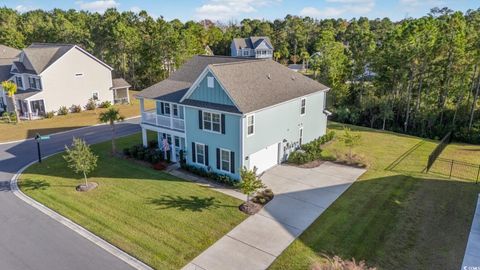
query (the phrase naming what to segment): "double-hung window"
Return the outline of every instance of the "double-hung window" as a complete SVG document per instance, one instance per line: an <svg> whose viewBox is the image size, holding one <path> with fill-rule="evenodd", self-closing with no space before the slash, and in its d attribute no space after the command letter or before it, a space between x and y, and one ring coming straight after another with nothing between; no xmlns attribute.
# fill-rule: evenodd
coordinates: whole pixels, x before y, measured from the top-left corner
<svg viewBox="0 0 480 270"><path fill-rule="evenodd" d="M221 170L223 171L230 172L231 170L231 151L223 149L220 149L221 165Z"/></svg>
<svg viewBox="0 0 480 270"><path fill-rule="evenodd" d="M164 103L164 114L166 115L170 115L170 104L168 103Z"/></svg>
<svg viewBox="0 0 480 270"><path fill-rule="evenodd" d="M243 50L243 56L249 56L249 51L247 50Z"/></svg>
<svg viewBox="0 0 480 270"><path fill-rule="evenodd" d="M196 157L196 163L200 164L205 165L205 146L206 145L197 143L196 145L195 143Z"/></svg>
<svg viewBox="0 0 480 270"><path fill-rule="evenodd" d="M178 117L179 115L178 109L178 105L174 104L173 105L173 115Z"/></svg>
<svg viewBox="0 0 480 270"><path fill-rule="evenodd" d="M252 135L253 135L255 130L254 126L255 124L255 120L254 115L251 115L247 116L247 136Z"/></svg>
<svg viewBox="0 0 480 270"><path fill-rule="evenodd" d="M211 131L220 133L221 131L221 115L217 113L205 112L203 112L203 129Z"/></svg>
<svg viewBox="0 0 480 270"><path fill-rule="evenodd" d="M306 99L304 98L302 99L301 100L301 115L304 115L306 112Z"/></svg>
<svg viewBox="0 0 480 270"><path fill-rule="evenodd" d="M99 96L98 92L93 92L92 94L92 98L94 101L98 101L99 100Z"/></svg>
<svg viewBox="0 0 480 270"><path fill-rule="evenodd" d="M18 76L15 77L16 81L16 85L20 88L23 88L23 84L22 77Z"/></svg>

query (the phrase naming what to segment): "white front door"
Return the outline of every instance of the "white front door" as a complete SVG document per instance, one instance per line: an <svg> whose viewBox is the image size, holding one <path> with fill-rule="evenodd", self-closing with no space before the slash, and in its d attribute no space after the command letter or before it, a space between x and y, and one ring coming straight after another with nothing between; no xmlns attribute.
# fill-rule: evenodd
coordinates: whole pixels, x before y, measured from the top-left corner
<svg viewBox="0 0 480 270"><path fill-rule="evenodd" d="M257 168L257 174L260 174L266 170L278 164L278 143L275 143L255 153L250 155L249 160L250 158L250 169Z"/></svg>

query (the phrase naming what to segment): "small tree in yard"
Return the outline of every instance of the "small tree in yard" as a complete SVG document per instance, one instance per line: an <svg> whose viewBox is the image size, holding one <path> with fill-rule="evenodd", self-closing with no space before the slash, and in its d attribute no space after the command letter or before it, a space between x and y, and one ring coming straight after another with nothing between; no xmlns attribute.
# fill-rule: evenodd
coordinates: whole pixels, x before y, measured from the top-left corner
<svg viewBox="0 0 480 270"><path fill-rule="evenodd" d="M17 91L17 85L11 81L3 81L1 84L3 89L12 100L13 106L14 111L16 116L16 122L18 123L20 120L18 113L17 106L16 102L15 95Z"/></svg>
<svg viewBox="0 0 480 270"><path fill-rule="evenodd" d="M361 136L362 135L353 133L350 128L344 127L344 134L340 137L340 141L342 141L346 147L347 146L349 149L349 158L351 162L352 160L352 149L360 143Z"/></svg>
<svg viewBox="0 0 480 270"><path fill-rule="evenodd" d="M252 169L254 170L249 170L244 167L245 168L242 168L240 173L241 177L241 181L238 186L245 195L247 195L247 203L249 200L251 195L258 191L259 189L264 188L266 187L256 175L256 168Z"/></svg>
<svg viewBox="0 0 480 270"><path fill-rule="evenodd" d="M65 146L66 150L66 154L62 157L67 161L69 169L72 168L75 173L82 173L84 177L85 181L85 186L88 186L87 175L95 169L97 165L98 156L94 154L84 140L76 138L74 138L71 149Z"/></svg>
<svg viewBox="0 0 480 270"><path fill-rule="evenodd" d="M117 108L113 107L109 107L106 112L102 112L100 113L99 118L100 122L105 123L109 123L111 127L112 137L112 154L116 153L115 136L115 122L118 121L123 121L124 117L120 115L119 111Z"/></svg>

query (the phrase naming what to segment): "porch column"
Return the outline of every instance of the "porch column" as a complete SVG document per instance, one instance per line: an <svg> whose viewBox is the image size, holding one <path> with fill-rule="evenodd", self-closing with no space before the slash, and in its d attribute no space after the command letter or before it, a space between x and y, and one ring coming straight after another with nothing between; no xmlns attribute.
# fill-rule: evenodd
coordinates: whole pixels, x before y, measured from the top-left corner
<svg viewBox="0 0 480 270"><path fill-rule="evenodd" d="M173 143L170 145L171 155L171 162L175 162L177 161L176 158L176 151L175 146ZM173 140L175 139L173 138L172 138Z"/></svg>
<svg viewBox="0 0 480 270"><path fill-rule="evenodd" d="M129 89L127 86L126 90L127 100L130 105L130 97L129 93Z"/></svg>
<svg viewBox="0 0 480 270"><path fill-rule="evenodd" d="M142 127L142 142L144 147L147 147L148 143L147 135L147 131L146 129Z"/></svg>
<svg viewBox="0 0 480 270"><path fill-rule="evenodd" d="M27 111L28 109L27 115L29 120L32 120L32 114L31 105L29 101L27 100L24 101L27 103Z"/></svg>
<svg viewBox="0 0 480 270"><path fill-rule="evenodd" d="M144 110L144 99L142 98L138 99L140 100L140 108L141 112L144 112L145 108Z"/></svg>

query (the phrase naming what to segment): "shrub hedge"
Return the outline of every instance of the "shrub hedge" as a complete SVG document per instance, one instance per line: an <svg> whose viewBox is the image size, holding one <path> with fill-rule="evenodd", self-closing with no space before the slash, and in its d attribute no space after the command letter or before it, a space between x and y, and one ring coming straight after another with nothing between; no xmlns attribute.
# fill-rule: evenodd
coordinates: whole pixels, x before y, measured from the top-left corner
<svg viewBox="0 0 480 270"><path fill-rule="evenodd" d="M321 146L326 143L334 139L335 135L335 131L329 131L324 135L308 143L304 144L297 150L291 153L288 158L288 162L296 164L304 164L316 160L323 158L322 154L322 150Z"/></svg>

